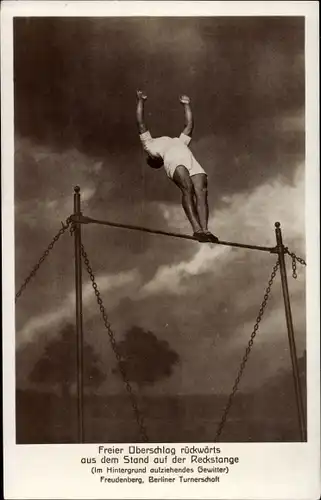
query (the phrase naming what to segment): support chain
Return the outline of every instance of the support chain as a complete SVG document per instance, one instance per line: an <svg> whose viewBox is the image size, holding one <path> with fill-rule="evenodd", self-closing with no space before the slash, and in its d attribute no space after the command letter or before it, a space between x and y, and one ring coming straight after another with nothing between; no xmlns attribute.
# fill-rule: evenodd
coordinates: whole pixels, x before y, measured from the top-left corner
<svg viewBox="0 0 321 500"><path fill-rule="evenodd" d="M53 248L55 244L59 239L66 231L70 227L71 221L71 217L68 217L65 222L66 223L61 222L62 227L54 237L42 255L39 260L25 280L18 291L15 296L15 303L19 299L21 295L26 288L32 278L35 276L41 265L46 259L50 253Z"/></svg>
<svg viewBox="0 0 321 500"><path fill-rule="evenodd" d="M222 432L227 419L228 414L230 409L232 405L233 399L237 390L247 362L261 321L271 292L271 288L279 266L279 259L274 266L269 280L268 285L265 291L264 297L252 332L244 355L236 378L230 395L227 404L225 408L215 436L215 442L217 442Z"/></svg>
<svg viewBox="0 0 321 500"><path fill-rule="evenodd" d="M108 333L111 345L117 360L119 369L127 390L135 416L140 432L142 438L144 442L149 442L143 416L139 409L136 396L133 391L122 362L122 357L119 351L115 337L110 325L108 318L95 278L94 274L92 269L86 252L83 245L81 245L81 250L85 265L91 281L104 324Z"/></svg>
<svg viewBox="0 0 321 500"><path fill-rule="evenodd" d="M295 280L297 277L297 265L296 263L297 261L302 265L306 266L306 261L302 258L297 256L294 252L290 252L288 248L289 247L285 247L283 252L291 256L292 260L292 275Z"/></svg>

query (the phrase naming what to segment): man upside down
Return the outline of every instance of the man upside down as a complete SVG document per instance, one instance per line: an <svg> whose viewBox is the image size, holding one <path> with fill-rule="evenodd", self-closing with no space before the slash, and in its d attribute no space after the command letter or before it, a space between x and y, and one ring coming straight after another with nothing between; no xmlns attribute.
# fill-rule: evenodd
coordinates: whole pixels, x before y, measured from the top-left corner
<svg viewBox="0 0 321 500"><path fill-rule="evenodd" d="M166 136L155 138L152 137L144 122L144 107L147 96L141 91L137 91L137 102L136 115L140 139L144 149L147 154L147 163L152 168L159 168L164 167L166 174L179 188L182 194L182 205L185 213L192 227L194 238L201 242L210 242L214 243L218 242L218 238L208 230L208 217L209 213L208 204L207 181L207 175L204 170L194 157L188 146L191 140L193 129L193 117L189 97L185 95L180 96L180 101L184 108L185 122L185 127L179 137L171 138Z"/></svg>

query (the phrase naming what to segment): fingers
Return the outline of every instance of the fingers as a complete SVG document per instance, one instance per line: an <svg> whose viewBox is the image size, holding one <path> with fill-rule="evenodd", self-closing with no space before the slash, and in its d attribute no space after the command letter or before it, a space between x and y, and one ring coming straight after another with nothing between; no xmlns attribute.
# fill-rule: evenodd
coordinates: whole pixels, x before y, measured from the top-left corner
<svg viewBox="0 0 321 500"><path fill-rule="evenodd" d="M190 104L190 100L191 101L189 97L186 95L181 95L179 99L182 104Z"/></svg>
<svg viewBox="0 0 321 500"><path fill-rule="evenodd" d="M147 94L144 91L140 90L137 90L136 93L138 100L143 100L144 102L147 98ZM183 104L190 104L191 100L189 96L185 95L181 95L179 98L180 102Z"/></svg>
<svg viewBox="0 0 321 500"><path fill-rule="evenodd" d="M137 90L136 93L137 98L140 100L146 100L147 98L147 97L146 93L140 90Z"/></svg>

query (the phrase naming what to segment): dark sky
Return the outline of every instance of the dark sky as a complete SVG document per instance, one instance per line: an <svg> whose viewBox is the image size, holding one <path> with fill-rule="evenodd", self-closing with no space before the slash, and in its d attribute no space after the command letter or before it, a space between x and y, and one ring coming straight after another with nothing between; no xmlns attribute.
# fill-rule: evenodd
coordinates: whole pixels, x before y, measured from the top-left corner
<svg viewBox="0 0 321 500"><path fill-rule="evenodd" d="M281 220L286 243L299 254L304 254L304 19L295 17L279 18L147 18L17 18L14 32L15 120L16 282L20 283L66 217L72 212L73 185L81 185L84 214L116 221L184 232L191 231L180 207L178 191L162 171L153 171L145 165L136 129L135 116L135 89L144 87L149 97L146 107L146 119L153 135L179 135L183 126L183 116L178 97L182 92L191 96L196 127L191 148L209 175L210 227L221 239L275 245L274 221ZM170 378L154 386L156 393L219 393L230 389L256 317L275 258L271 255L239 250L98 227L84 227L83 238L117 336L120 340L130 326L137 325L151 330L178 352L181 361ZM55 336L63 324L73 318L73 240L67 235L20 300L17 310L17 342L20 350L28 342L34 344L34 358L40 355L48 338ZM280 284L278 279L244 380L243 389L256 387L290 364ZM86 275L84 275L84 313L86 338L100 354L109 376L102 390L107 392L122 390L118 379L111 374L114 362ZM305 345L304 274L302 270L297 281L289 281L299 354ZM18 384L23 385L33 361L29 358L18 370Z"/></svg>

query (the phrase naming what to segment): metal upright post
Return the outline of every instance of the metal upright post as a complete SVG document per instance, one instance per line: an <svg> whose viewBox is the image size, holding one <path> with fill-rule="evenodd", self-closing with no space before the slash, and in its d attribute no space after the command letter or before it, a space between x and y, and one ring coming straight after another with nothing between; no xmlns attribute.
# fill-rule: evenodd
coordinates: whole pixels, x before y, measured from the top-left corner
<svg viewBox="0 0 321 500"><path fill-rule="evenodd" d="M82 267L81 244L81 224L76 222L74 224L74 237L75 259L75 279L76 301L76 322L77 344L77 405L78 427L78 439L79 443L84 443L83 408L83 332L82 309ZM74 215L81 215L81 210L80 187L77 185L74 189Z"/></svg>
<svg viewBox="0 0 321 500"><path fill-rule="evenodd" d="M300 382L296 349L293 325L290 301L288 287L286 268L284 254L284 248L281 231L280 222L275 222L275 229L277 245L277 251L279 258L282 287L285 309L286 320L288 333L289 344L292 364L292 368L296 400L301 441L306 441L307 438L302 394Z"/></svg>

